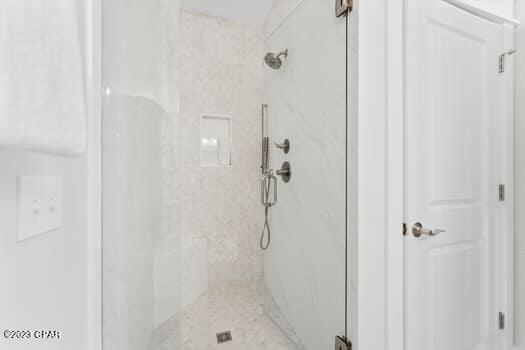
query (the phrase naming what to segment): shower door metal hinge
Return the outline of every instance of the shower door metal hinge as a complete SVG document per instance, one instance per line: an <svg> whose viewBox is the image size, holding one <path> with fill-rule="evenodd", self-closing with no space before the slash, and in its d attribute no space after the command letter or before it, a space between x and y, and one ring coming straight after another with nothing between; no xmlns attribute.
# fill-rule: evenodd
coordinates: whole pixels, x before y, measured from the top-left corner
<svg viewBox="0 0 525 350"><path fill-rule="evenodd" d="M506 198L506 189L504 184L500 184L498 187L498 198L500 202L504 202Z"/></svg>
<svg viewBox="0 0 525 350"><path fill-rule="evenodd" d="M505 62L506 56L509 56L514 54L518 51L516 49L512 49L504 53L499 56L499 73L501 74L505 72Z"/></svg>
<svg viewBox="0 0 525 350"><path fill-rule="evenodd" d="M347 14L352 11L353 7L353 0L335 0L336 2L336 17L340 17Z"/></svg>
<svg viewBox="0 0 525 350"><path fill-rule="evenodd" d="M352 350L352 343L344 337L338 336L337 336L335 340L335 350Z"/></svg>
<svg viewBox="0 0 525 350"><path fill-rule="evenodd" d="M500 330L504 330L506 325L505 324L505 314L503 312L499 312L498 319L498 325Z"/></svg>

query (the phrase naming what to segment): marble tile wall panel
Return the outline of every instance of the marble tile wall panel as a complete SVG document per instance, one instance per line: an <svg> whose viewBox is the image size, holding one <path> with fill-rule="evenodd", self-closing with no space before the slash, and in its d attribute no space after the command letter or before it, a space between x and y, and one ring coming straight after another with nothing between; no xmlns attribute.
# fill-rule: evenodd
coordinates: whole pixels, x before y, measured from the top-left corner
<svg viewBox="0 0 525 350"><path fill-rule="evenodd" d="M293 12L299 5L303 0L278 0L274 2L272 8L269 15L268 15L264 25L264 30L267 37L271 35L280 25L284 23L287 17L293 13Z"/></svg>
<svg viewBox="0 0 525 350"><path fill-rule="evenodd" d="M260 152L260 112L262 101L263 75L262 71L263 41L262 32L254 28L203 15L181 11L181 37L180 78L181 82L180 111L177 122L181 145L176 154L180 160L177 193L180 215L181 233L184 239L203 238L207 240L207 257L210 288L228 283L242 281L250 285L261 279L261 255L258 243L262 218L259 197ZM232 167L204 168L200 166L200 118L202 114L228 115L232 117Z"/></svg>

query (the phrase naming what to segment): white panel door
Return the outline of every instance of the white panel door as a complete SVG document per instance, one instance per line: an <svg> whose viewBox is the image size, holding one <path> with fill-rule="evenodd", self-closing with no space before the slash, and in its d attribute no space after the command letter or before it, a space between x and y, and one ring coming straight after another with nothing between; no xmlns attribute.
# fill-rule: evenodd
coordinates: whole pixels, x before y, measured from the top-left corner
<svg viewBox="0 0 525 350"><path fill-rule="evenodd" d="M405 323L406 349L411 350L497 350L498 314L495 301L497 294L496 286L497 268L496 239L506 234L498 225L498 208L506 204L498 202L498 186L501 182L503 171L510 165L505 163L505 124L504 91L506 75L498 73L498 57L504 51L503 42L504 28L438 0L407 0L406 33L405 196L405 221L408 225L408 233L405 239ZM419 238L414 235L411 228L417 223L421 223L424 229L433 230L434 236L423 233Z"/></svg>

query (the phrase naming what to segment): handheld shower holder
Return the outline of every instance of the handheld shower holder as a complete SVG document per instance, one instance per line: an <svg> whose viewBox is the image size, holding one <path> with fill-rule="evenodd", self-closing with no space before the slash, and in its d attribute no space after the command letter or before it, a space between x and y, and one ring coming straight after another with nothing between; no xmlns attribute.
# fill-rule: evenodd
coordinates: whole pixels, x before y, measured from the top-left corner
<svg viewBox="0 0 525 350"><path fill-rule="evenodd" d="M277 177L273 174L273 170L269 169L263 175L261 181L261 202L264 207L267 208L274 206L277 202ZM273 196L271 196L272 193L271 188L273 187Z"/></svg>

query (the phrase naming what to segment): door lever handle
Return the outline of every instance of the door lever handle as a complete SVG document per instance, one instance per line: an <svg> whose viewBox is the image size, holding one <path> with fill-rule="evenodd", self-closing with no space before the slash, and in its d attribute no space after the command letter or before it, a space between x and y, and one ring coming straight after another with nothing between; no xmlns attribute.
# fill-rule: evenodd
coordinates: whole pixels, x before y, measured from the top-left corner
<svg viewBox="0 0 525 350"><path fill-rule="evenodd" d="M412 228L412 232L415 237L418 238L424 235L430 236L430 237L438 235L438 234L446 232L446 230L440 229L430 229L424 228L422 224L418 222L419 223L414 224Z"/></svg>

